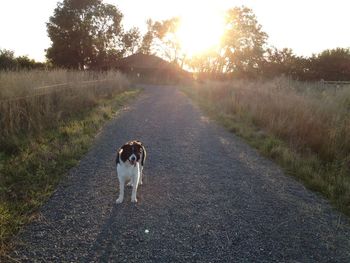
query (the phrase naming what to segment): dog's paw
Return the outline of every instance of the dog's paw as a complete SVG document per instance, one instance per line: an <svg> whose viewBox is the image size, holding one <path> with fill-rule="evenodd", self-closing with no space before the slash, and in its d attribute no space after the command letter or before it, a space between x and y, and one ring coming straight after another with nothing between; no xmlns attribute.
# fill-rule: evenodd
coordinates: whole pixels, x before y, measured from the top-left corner
<svg viewBox="0 0 350 263"><path fill-rule="evenodd" d="M119 198L116 200L116 204L119 204L123 202L123 198Z"/></svg>
<svg viewBox="0 0 350 263"><path fill-rule="evenodd" d="M132 198L131 201L133 203L137 203L137 198Z"/></svg>

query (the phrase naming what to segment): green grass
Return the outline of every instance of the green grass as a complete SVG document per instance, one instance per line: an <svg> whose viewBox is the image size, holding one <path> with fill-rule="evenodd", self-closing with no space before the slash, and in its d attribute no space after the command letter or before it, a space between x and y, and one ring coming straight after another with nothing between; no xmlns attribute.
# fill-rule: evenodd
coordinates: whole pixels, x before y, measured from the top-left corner
<svg viewBox="0 0 350 263"><path fill-rule="evenodd" d="M184 92L195 101L208 116L218 122L230 131L245 139L247 143L256 148L263 155L273 160L281 166L287 174L293 176L303 183L306 187L323 195L338 209L349 216L350 212L350 156L347 150L349 134L343 132L349 128L349 114L337 100L346 100L348 92L332 95L315 93L305 94L288 90L288 88L279 91L266 89L251 92L251 89L244 90L243 84L237 88L230 84L224 87L212 83L183 88ZM318 123L322 124L324 135L323 139L318 137ZM297 117L293 116L293 107L298 111ZM311 121L307 120L307 115L311 111ZM326 103L337 104L333 108ZM276 117L281 111L285 114ZM290 121L294 122L292 126L288 126ZM273 102L277 97L278 103ZM283 108L288 107L289 111ZM282 96L285 92L286 96Z"/></svg>
<svg viewBox="0 0 350 263"><path fill-rule="evenodd" d="M111 99L100 99L95 107L89 110L77 114L70 117L70 119L63 122L56 129L48 129L38 135L34 135L28 138L16 136L11 143L11 149L16 149L12 154L3 152L0 152L0 178L1 182L0 195L1 199L0 206L0 233L1 251L3 255L11 245L10 240L22 227L33 219L38 208L48 199L64 176L68 169L76 165L83 154L87 152L97 132L102 128L103 124L117 114L118 111L125 103L139 94L140 90L126 90L116 95Z"/></svg>

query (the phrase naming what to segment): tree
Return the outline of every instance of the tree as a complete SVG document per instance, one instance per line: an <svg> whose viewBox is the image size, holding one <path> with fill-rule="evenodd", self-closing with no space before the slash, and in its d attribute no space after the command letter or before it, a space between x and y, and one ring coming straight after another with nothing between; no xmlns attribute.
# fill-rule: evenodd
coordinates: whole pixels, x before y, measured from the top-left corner
<svg viewBox="0 0 350 263"><path fill-rule="evenodd" d="M147 23L147 31L145 35L143 36L142 41L140 47L138 51L141 53L149 55L152 53L151 50L154 37L153 35L153 31L152 29L153 23L152 19L148 19L146 23Z"/></svg>
<svg viewBox="0 0 350 263"><path fill-rule="evenodd" d="M265 77L274 77L283 74L298 80L308 81L312 81L324 79L325 80L346 81L350 80L350 49L340 48L332 49L328 49L318 54L313 54L312 57L308 57L296 56L291 49L285 48L281 50L274 48L268 48L265 57L265 62L262 68L264 78Z"/></svg>
<svg viewBox="0 0 350 263"><path fill-rule="evenodd" d="M322 79L327 80L343 81L350 80L350 48L337 48L335 49L328 49L324 51L317 55L313 55L310 59L310 74L312 74L313 78L318 80Z"/></svg>
<svg viewBox="0 0 350 263"><path fill-rule="evenodd" d="M281 50L276 49L278 48L273 47L266 50L265 59L262 69L263 72L265 77L273 77L278 76L283 74L286 75L291 75L292 73L292 68L296 57L291 49L285 48Z"/></svg>
<svg viewBox="0 0 350 263"><path fill-rule="evenodd" d="M0 48L0 70L13 70L17 68L17 63L15 59L14 52L10 50L3 49L1 50Z"/></svg>
<svg viewBox="0 0 350 263"><path fill-rule="evenodd" d="M20 70L24 69L28 70L31 69L35 69L44 68L46 65L43 63L36 62L35 60L31 59L26 56L22 56L16 57L15 56L13 51L4 49L2 51L0 48L0 70Z"/></svg>
<svg viewBox="0 0 350 263"><path fill-rule="evenodd" d="M226 17L226 30L223 37L222 46L224 57L221 63L224 63L223 68L226 72L230 72L250 77L257 75L261 72L261 66L264 60L265 45L268 35L262 31L262 26L258 22L252 10L245 7L235 7L235 8L228 10Z"/></svg>
<svg viewBox="0 0 350 263"><path fill-rule="evenodd" d="M141 35L139 29L135 27L134 27L129 30L130 31L125 32L123 36L122 35L123 50L123 54L126 55L131 55L135 53L140 47Z"/></svg>
<svg viewBox="0 0 350 263"><path fill-rule="evenodd" d="M206 76L213 76L222 73L220 66L220 59L218 53L214 50L209 50L207 51L202 53L194 56L189 59L188 59L187 63L190 68L196 72L201 73L205 73Z"/></svg>
<svg viewBox="0 0 350 263"><path fill-rule="evenodd" d="M228 72L229 73L239 77L255 77L261 74L263 66L266 64L264 55L266 51L267 34L262 31L262 26L258 22L252 10L245 7L236 7L227 11L226 15L225 28L224 33L219 46L216 50L211 50L205 53L196 56L190 59L188 63L191 68L202 73L206 73L205 75L213 77L219 77L219 75L226 77Z"/></svg>
<svg viewBox="0 0 350 263"><path fill-rule="evenodd" d="M180 19L176 17L161 21L157 21L151 24L150 29L148 35L146 34L148 38L147 40L152 39L152 42L151 42L156 54L166 59L171 62L178 63L178 61L181 57L181 48L179 40L176 34L180 21Z"/></svg>
<svg viewBox="0 0 350 263"><path fill-rule="evenodd" d="M295 55L292 50L293 49L285 48L279 50L276 48L268 48L265 55L265 61L262 67L263 76L269 78L284 75L291 77L294 79L303 80L310 80L310 60L304 57Z"/></svg>
<svg viewBox="0 0 350 263"><path fill-rule="evenodd" d="M37 62L34 60L27 57L29 56L20 56L16 58L17 68L20 69L30 70L31 69L42 69L46 67L46 66L48 66L43 63Z"/></svg>
<svg viewBox="0 0 350 263"><path fill-rule="evenodd" d="M83 69L88 66L93 68L106 66L109 61L109 54L121 56L122 52L121 41L122 29L121 25L122 15L118 9L114 6L109 4L103 4L101 0L65 0L61 3L58 3L53 16L51 16L47 25L48 34L52 42L52 46L47 51L47 57L54 65L76 69Z"/></svg>

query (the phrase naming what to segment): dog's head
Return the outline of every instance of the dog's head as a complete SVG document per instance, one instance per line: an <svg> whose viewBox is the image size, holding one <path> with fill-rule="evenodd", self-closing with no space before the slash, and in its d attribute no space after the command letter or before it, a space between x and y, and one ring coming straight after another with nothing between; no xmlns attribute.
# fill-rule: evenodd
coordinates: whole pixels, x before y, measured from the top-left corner
<svg viewBox="0 0 350 263"><path fill-rule="evenodd" d="M135 165L137 161L138 162L139 162L143 151L143 147L141 142L137 141L131 141L122 146L122 147L119 152L120 156L120 159L124 162L128 161L131 163L129 164Z"/></svg>

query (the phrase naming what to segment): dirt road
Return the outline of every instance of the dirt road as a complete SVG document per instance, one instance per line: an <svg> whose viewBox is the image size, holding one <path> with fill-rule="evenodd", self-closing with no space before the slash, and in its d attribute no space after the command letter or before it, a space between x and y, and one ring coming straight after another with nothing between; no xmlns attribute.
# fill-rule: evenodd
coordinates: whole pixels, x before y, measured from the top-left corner
<svg viewBox="0 0 350 263"><path fill-rule="evenodd" d="M115 119L110 122L98 136L91 150L69 174L42 210L40 219L27 227L19 236L21 244L11 256L21 261L50 262L350 262L350 229L348 221L339 213L333 210L325 200L306 189L292 178L285 176L278 166L262 157L238 138L211 122L200 113L180 91L169 87L145 87L144 93ZM146 183L139 189L137 206L130 203L130 188L126 192L126 198L120 206L115 204L118 192L118 182L115 172L114 158L116 149L129 139L139 139L147 146L148 158L145 168Z"/></svg>

